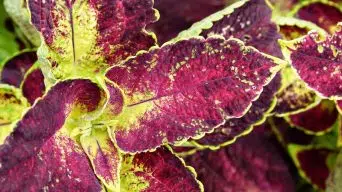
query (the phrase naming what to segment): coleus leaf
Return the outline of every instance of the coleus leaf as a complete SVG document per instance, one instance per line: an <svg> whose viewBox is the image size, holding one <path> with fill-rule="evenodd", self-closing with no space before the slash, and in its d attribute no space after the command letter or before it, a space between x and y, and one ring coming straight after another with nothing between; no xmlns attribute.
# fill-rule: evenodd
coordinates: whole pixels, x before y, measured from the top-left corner
<svg viewBox="0 0 342 192"><path fill-rule="evenodd" d="M171 152L165 148L159 148L154 152L148 152L131 155L124 155L121 167L120 177L121 181L121 191L145 191L149 192L160 191L172 191L181 192L203 191L203 187L201 183L195 179L196 174L193 168L187 166L184 168L185 164L183 160L178 158Z"/></svg>
<svg viewBox="0 0 342 192"><path fill-rule="evenodd" d="M181 6L178 0L155 0L154 7L159 11L160 15L160 19L156 22L148 26L148 29L156 33L158 39L158 43L162 44L166 42L172 38L176 37L178 33L190 27L193 23L198 21L224 8L228 3L231 3L235 0L183 0Z"/></svg>
<svg viewBox="0 0 342 192"><path fill-rule="evenodd" d="M101 185L94 174L86 155L78 144L73 139L60 132L55 135L45 140L39 148L36 147L36 152L24 159L22 154L28 151L35 145L30 145L22 146L25 148L15 148L14 152L20 160L10 168L4 160L7 155L3 154L6 147L2 146L0 148L1 154L0 183L3 191L65 191L66 189L72 191L101 191ZM42 130L37 127L37 131L42 133ZM41 142L35 139L34 142ZM14 155L9 155L13 158Z"/></svg>
<svg viewBox="0 0 342 192"><path fill-rule="evenodd" d="M312 144L315 136L313 135L309 135L303 132L302 130L291 127L291 126L286 120L282 118L273 117L268 119L268 123L269 123L279 142L287 149L287 145L291 144L308 145Z"/></svg>
<svg viewBox="0 0 342 192"><path fill-rule="evenodd" d="M291 114L295 114L304 111L317 105L322 100L310 89L308 89L304 82L300 79L293 69L289 66L281 70L282 76L282 87L276 96L277 98L277 103L275 107L274 112L277 116L285 116ZM314 24L307 21L294 18L286 17L278 17L274 19L280 27L280 33L285 40L292 40L303 36L307 34L310 30L316 30L320 35L324 35L327 33L325 31Z"/></svg>
<svg viewBox="0 0 342 192"><path fill-rule="evenodd" d="M341 21L342 19L342 11L341 6L331 1L303 1L296 6L290 14L304 20L310 21L316 24L320 27L331 33L334 33L337 23Z"/></svg>
<svg viewBox="0 0 342 192"><path fill-rule="evenodd" d="M142 53L136 57L128 60L120 66L114 66L106 74L107 78L120 88L124 99L122 112L113 119L112 132L119 148L127 152L134 152L152 149L164 143L179 143L188 138L199 136L223 124L225 120L243 116L250 105L261 93L263 86L268 84L277 72L285 63L278 59L261 53L252 47L244 46L242 42L236 39L225 40L219 37L213 37L206 39L196 38L180 41L174 44L170 44Z"/></svg>
<svg viewBox="0 0 342 192"><path fill-rule="evenodd" d="M263 0L243 0L233 4L230 6L214 14L195 24L189 29L180 33L173 41L198 35L206 37L214 35L221 35L226 38L234 37L243 41L248 45L253 46L259 50L268 54L279 57L282 57L280 49L277 40L281 38L277 31L277 25L271 21L272 11L268 4Z"/></svg>
<svg viewBox="0 0 342 192"><path fill-rule="evenodd" d="M40 68L34 68L27 73L21 87L23 95L24 96L25 96L30 104L33 105L36 100L44 95L45 91L44 76Z"/></svg>
<svg viewBox="0 0 342 192"><path fill-rule="evenodd" d="M291 124L298 128L300 128L309 134L323 134L328 131L332 129L335 123L339 120L338 118L338 114L339 114L335 106L335 103L332 102L327 100L323 100L320 104L313 108L303 112L294 115L290 115L286 118L290 123Z"/></svg>
<svg viewBox="0 0 342 192"><path fill-rule="evenodd" d="M120 170L121 156L109 137L106 129L97 128L93 128L90 134L82 135L80 141L82 145L83 149L87 155L92 165L94 171L97 177L98 177L108 190L113 191L120 191Z"/></svg>
<svg viewBox="0 0 342 192"><path fill-rule="evenodd" d="M40 45L40 36L36 29L31 25L29 11L27 7L26 2L25 0L4 0L4 5L7 12L13 21L18 25L20 29L29 41L36 47Z"/></svg>
<svg viewBox="0 0 342 192"><path fill-rule="evenodd" d="M272 137L268 136L269 132L262 127L256 127L254 131L248 135L238 140L233 144L228 147L213 151L208 150L194 154L186 159L186 162L197 170L199 180L204 183L205 191L209 192L248 191L295 191L295 185L288 166L281 151L277 145L278 144Z"/></svg>
<svg viewBox="0 0 342 192"><path fill-rule="evenodd" d="M298 168L301 175L316 187L324 190L326 187L326 182L334 164L335 164L337 153L332 150L324 148L319 148L296 145L293 144L288 147L291 156L295 164Z"/></svg>
<svg viewBox="0 0 342 192"><path fill-rule="evenodd" d="M277 116L285 116L302 112L314 107L320 103L321 99L315 92L308 88L306 84L301 80L293 69L289 65L281 70L282 80L282 87L276 95L277 101L273 111Z"/></svg>
<svg viewBox="0 0 342 192"><path fill-rule="evenodd" d="M284 54L298 74L301 79L310 87L324 97L338 99L342 97L342 84L341 70L340 66L342 61L341 47L342 35L341 24L339 24L340 28L334 35L326 37L324 40L320 40L317 32L313 32L306 36L292 41L281 41L282 49Z"/></svg>
<svg viewBox="0 0 342 192"><path fill-rule="evenodd" d="M109 65L116 64L129 56L135 55L136 51L147 49L155 43L153 35L148 33L144 29L145 26L155 21L158 17L157 12L152 8L153 4L153 0L132 0L124 1L120 0L116 1L111 0L91 1L78 0L74 1L70 1L58 0L54 1L48 0L29 0L28 3L31 13L31 20L33 24L41 33L45 42L39 51L42 58L48 59L48 64L56 78L60 79L69 76L76 76L91 77L94 73L101 72Z"/></svg>
<svg viewBox="0 0 342 192"><path fill-rule="evenodd" d="M253 102L251 107L246 114L242 117L229 120L223 125L215 129L213 133L206 134L204 137L198 140L194 141L198 146L207 148L216 149L222 146L230 144L236 140L237 138L250 132L254 126L258 124L262 124L267 116L268 112L269 112L273 109L275 102L274 97L280 86L281 80L280 76L278 74L264 89L260 96L257 100Z"/></svg>
<svg viewBox="0 0 342 192"><path fill-rule="evenodd" d="M7 60L2 68L1 73L1 80L0 78L1 83L12 85L16 87L20 87L26 73L33 65L37 60L37 56L36 51L29 50L20 52Z"/></svg>
<svg viewBox="0 0 342 192"><path fill-rule="evenodd" d="M9 134L12 130L12 123L21 118L21 116L24 111L29 105L27 101L22 95L20 90L12 86L7 85L3 84L0 84L0 144L2 144L5 139Z"/></svg>
<svg viewBox="0 0 342 192"><path fill-rule="evenodd" d="M14 130L6 139L3 145L0 146L0 173L4 178L5 173L10 171L18 165L37 155L41 147L48 142L51 137L54 136L57 131L63 127L68 117L75 121L75 118L83 120L86 119L91 120L91 115L96 115L98 106L103 106L102 94L104 94L98 86L90 81L81 79L79 80L68 80L57 84L48 92L44 98L40 100L31 108L27 112L19 122L15 126Z"/></svg>
<svg viewBox="0 0 342 192"><path fill-rule="evenodd" d="M314 30L320 34L320 35L324 35L326 34L325 30L319 27L315 24L309 21L299 19L290 17L277 17L273 20L275 20L277 25L281 28L279 32L284 40L292 40L303 36L307 34L309 31Z"/></svg>

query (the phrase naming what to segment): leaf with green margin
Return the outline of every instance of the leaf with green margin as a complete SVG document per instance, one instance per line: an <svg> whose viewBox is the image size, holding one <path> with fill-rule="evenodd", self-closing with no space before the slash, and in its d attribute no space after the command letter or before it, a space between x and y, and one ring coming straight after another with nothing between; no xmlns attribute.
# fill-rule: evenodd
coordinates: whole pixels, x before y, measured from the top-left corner
<svg viewBox="0 0 342 192"><path fill-rule="evenodd" d="M29 50L23 50L15 54L5 61L2 68L0 69L1 71L1 75L0 82L15 86L16 87L20 87L21 84L25 76L25 75L38 59L37 56L36 52L37 51L28 49Z"/></svg>
<svg viewBox="0 0 342 192"><path fill-rule="evenodd" d="M98 178L105 186L107 190L112 191L120 191L120 168L121 156L112 142L108 135L106 127L102 128L96 127L92 127L90 134L85 134L81 136L80 141L84 151L87 155L92 165L95 174Z"/></svg>
<svg viewBox="0 0 342 192"><path fill-rule="evenodd" d="M288 12L296 6L296 4L301 0L285 0L287 1L281 0L269 0L269 1L272 5L274 7L273 12L274 15L277 16L284 16L288 15Z"/></svg>
<svg viewBox="0 0 342 192"><path fill-rule="evenodd" d="M162 147L153 152L146 152L133 155L123 155L123 159L120 172L121 184L121 192L137 192L144 191L149 192L162 191L185 192L196 192L203 191L203 187L201 183L196 180L196 174L193 168L185 165L184 161L176 156L166 148Z"/></svg>
<svg viewBox="0 0 342 192"><path fill-rule="evenodd" d="M339 120L338 117L339 114L337 110L334 102L327 100L322 100L319 105L316 106L308 110L294 115L290 115L285 118L292 126L302 129L305 133L310 134L322 135L323 134L331 130Z"/></svg>
<svg viewBox="0 0 342 192"><path fill-rule="evenodd" d="M326 31L315 24L311 22L291 17L275 17L274 20L276 23L280 28L280 33L282 36L284 40L292 40L301 37L305 35L310 31L313 30L317 31L320 35L325 35Z"/></svg>
<svg viewBox="0 0 342 192"><path fill-rule="evenodd" d="M221 37L212 37L205 40L201 38L194 38L152 49L148 52L143 52L136 57L128 60L120 66L115 66L108 70L106 77L119 87L123 95L123 103L122 112L112 118L113 122L111 132L119 148L127 152L138 152L152 149L168 142L172 144L179 143L191 137L198 137L223 124L226 120L243 116L250 106L252 102L258 98L264 86L268 84L285 63L279 59L262 53L251 47L246 46L238 39L225 40ZM117 96L112 98L116 100Z"/></svg>
<svg viewBox="0 0 342 192"><path fill-rule="evenodd" d="M15 35L10 31L6 28L6 22L8 18L8 16L6 12L4 7L3 0L0 0L0 68L2 68L2 64L3 60L12 55L18 51L19 51L19 47L15 39Z"/></svg>
<svg viewBox="0 0 342 192"><path fill-rule="evenodd" d="M26 39L30 41L35 47L37 47L41 44L40 40L40 36L36 29L31 25L29 11L26 4L26 0L4 0L4 6L7 12L12 19L19 27L22 32L26 37Z"/></svg>
<svg viewBox="0 0 342 192"><path fill-rule="evenodd" d="M278 74L268 85L264 87L263 91L257 100L253 102L251 107L246 114L242 117L229 120L223 125L217 128L211 133L207 134L202 138L198 140L194 140L193 143L197 146L203 148L217 149L224 146L231 144L236 141L240 137L246 135L251 132L254 126L262 124L266 119L266 117L271 115L270 113L274 106L276 101L274 96L280 87L281 83L281 79Z"/></svg>
<svg viewBox="0 0 342 192"><path fill-rule="evenodd" d="M148 26L148 30L153 31L156 35L158 39L158 44L161 45L171 39L177 36L178 33L188 28L195 22L199 21L204 18L222 9L227 5L232 3L238 0L182 0L181 5L178 0L155 0L154 7L159 11L160 15L160 19L156 22Z"/></svg>
<svg viewBox="0 0 342 192"><path fill-rule="evenodd" d="M42 146L38 148L36 153L26 159L24 159L7 171L3 167L0 171L0 178L1 190L5 192L10 191L89 191L103 191L101 184L97 179L87 158L80 145L76 142L74 138L71 138L65 130L60 130L55 134L44 142ZM22 149L20 151L25 152Z"/></svg>
<svg viewBox="0 0 342 192"><path fill-rule="evenodd" d="M341 73L342 51L341 43L342 39L342 23L339 24L340 30L333 35L326 37L321 41L318 32L311 32L306 36L290 41L280 41L283 53L301 79L312 89L319 93L319 95L326 98L337 99L342 98L342 77Z"/></svg>
<svg viewBox="0 0 342 192"><path fill-rule="evenodd" d="M231 37L237 38L245 42L246 45L253 46L259 50L268 54L281 58L282 56L277 40L282 37L278 34L278 29L275 23L271 21L272 10L268 2L261 0L243 0L237 2L226 8L194 24L191 28L180 33L173 41L173 42L178 40L200 35L200 36L209 37L213 35L221 35L227 39Z"/></svg>
<svg viewBox="0 0 342 192"><path fill-rule="evenodd" d="M338 4L332 1L322 0L311 0L309 1L303 1L297 4L292 10L289 14L289 16L297 17L297 18L313 22L314 23L325 30L332 34L333 34L336 29L336 24L342 20L342 10L341 5Z"/></svg>
<svg viewBox="0 0 342 192"><path fill-rule="evenodd" d="M135 54L140 50L148 49L156 43L153 34L147 33L144 29L146 25L155 21L158 17L157 11L152 8L153 4L153 0L128 0L124 1L104 0L94 0L88 1L82 0L70 1L58 0L54 1L50 0L29 0L28 3L31 14L31 20L34 25L42 35L45 41L39 49L39 57L49 60L42 63L52 70L53 75L58 79L62 79L75 76L80 77L93 77L95 73L102 73L108 66L117 64L126 58Z"/></svg>
<svg viewBox="0 0 342 192"><path fill-rule="evenodd" d="M63 127L66 131L69 123L73 123L79 126L85 125L85 124L98 116L98 111L101 110L104 103L104 93L98 85L88 80L78 79L60 82L50 89L48 93L31 108L25 114L20 121L15 124L14 130L6 139L3 145L0 146L0 174L5 178L6 172L10 171L15 167L25 162L30 158L36 156L39 152L40 148Z"/></svg>
<svg viewBox="0 0 342 192"><path fill-rule="evenodd" d="M291 114L295 114L306 110L318 105L321 100L312 90L308 89L304 82L303 83L293 69L289 66L281 70L282 76L282 86L281 90L277 94L277 103L275 107L274 112L277 116L285 116ZM327 33L325 31L314 24L310 22L294 18L284 17L277 17L274 19L280 28L280 33L285 40L292 40L307 34L311 30L316 30L320 35L324 35Z"/></svg>
<svg viewBox="0 0 342 192"><path fill-rule="evenodd" d="M304 146L292 144L287 147L288 148L289 153L295 164L301 176L309 182L313 184L314 187L324 190L326 187L326 182L336 160L337 152L326 148L319 148L311 146Z"/></svg>
<svg viewBox="0 0 342 192"><path fill-rule="evenodd" d="M29 103L27 101L22 95L20 90L12 86L3 84L0 84L0 144L2 144L7 136L12 132L13 128L13 127L12 123L20 119L25 109L29 107Z"/></svg>
<svg viewBox="0 0 342 192"><path fill-rule="evenodd" d="M269 128L260 126L255 128L253 132L246 136L241 138L228 147L222 148L216 151L206 150L195 154L186 158L186 162L197 170L199 180L203 182L205 191L210 192L250 191L255 191L259 192L266 191L289 192L295 191L295 184L294 179L291 174L289 165L284 157L283 153L279 144L270 134Z"/></svg>
<svg viewBox="0 0 342 192"><path fill-rule="evenodd" d="M320 103L321 99L315 92L308 88L304 82L300 79L293 69L289 65L281 70L282 78L282 87L276 95L277 101L276 105L273 111L276 116L285 116L299 113L307 110L314 107Z"/></svg>

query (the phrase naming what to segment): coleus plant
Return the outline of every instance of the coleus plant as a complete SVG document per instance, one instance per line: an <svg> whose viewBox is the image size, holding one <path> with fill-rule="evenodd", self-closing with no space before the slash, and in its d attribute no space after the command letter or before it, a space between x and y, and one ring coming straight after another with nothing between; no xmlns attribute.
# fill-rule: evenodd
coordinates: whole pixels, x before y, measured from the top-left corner
<svg viewBox="0 0 342 192"><path fill-rule="evenodd" d="M326 180L334 166L337 151L342 144L340 111L341 102L341 51L342 33L336 22L341 20L338 2L296 1L285 5L277 1L252 0L232 1L203 1L187 0L183 8L181 2L169 0L156 2L156 7L164 11L161 16L174 19L157 21L159 16L152 0L34 0L22 1L18 0L4 4L17 30L8 30L4 36L18 37L26 49L14 55L15 50L4 51L1 74L0 131L0 191L222 191L296 191L296 175L291 170L296 166L302 177L317 189L324 189ZM336 12L327 14L321 10L327 6L333 7ZM6 40L18 50L15 38ZM171 22L175 27L169 30L161 27ZM187 6L194 6L196 11L185 11ZM308 15L310 9L316 10L317 14ZM186 30L190 23L199 21ZM288 11L288 7L295 7L294 11ZM41 41L38 51L34 48ZM332 174L331 185L335 186ZM332 22L322 22L323 18Z"/></svg>

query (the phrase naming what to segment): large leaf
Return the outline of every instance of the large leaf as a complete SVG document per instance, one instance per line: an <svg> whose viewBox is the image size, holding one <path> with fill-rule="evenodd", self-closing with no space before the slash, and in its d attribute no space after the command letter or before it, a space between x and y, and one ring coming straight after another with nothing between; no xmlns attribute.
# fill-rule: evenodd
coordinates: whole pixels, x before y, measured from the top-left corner
<svg viewBox="0 0 342 192"><path fill-rule="evenodd" d="M227 119L240 117L244 115L251 104L261 94L263 86L267 85L277 72L283 65L282 60L263 54L251 47L244 46L242 42L236 39L225 40L217 37L205 39L197 38L181 41L145 52L127 61L123 65L113 67L107 72L106 76L121 89L124 98L122 112L113 119L112 133L119 147L125 151L134 152L152 149L164 143L179 143L191 137L201 136L203 133L212 131L216 127L222 125Z"/></svg>
<svg viewBox="0 0 342 192"><path fill-rule="evenodd" d="M175 40L192 37L192 36L199 35L206 37L214 35L221 35L226 38L234 37L243 41L248 45L253 46L259 50L277 57L282 57L282 55L277 40L281 38L277 31L278 31L276 24L271 21L272 11L268 4L263 0L243 0L233 4L230 6L214 14L195 24L189 29L179 34L179 36L175 38Z"/></svg>
<svg viewBox="0 0 342 192"><path fill-rule="evenodd" d="M152 8L153 4L153 0L94 0L88 1L82 0L70 1L58 0L54 1L50 0L29 0L28 3L31 13L31 20L33 24L41 33L45 42L40 49L40 56L48 60L48 66L51 67L56 78L64 78L68 76L92 76L94 73L103 71L109 65L116 64L129 56L135 55L136 51L147 49L155 43L153 36L145 31L144 27L157 19L157 12Z"/></svg>
<svg viewBox="0 0 342 192"><path fill-rule="evenodd" d="M320 96L332 98L342 98L342 81L341 70L342 55L341 53L342 49L341 45L342 39L342 34L341 23L340 28L333 36L329 36L322 40L319 40L319 36L315 31L306 36L292 41L282 41L283 52L287 59L289 60L301 79L305 81L308 86L320 93Z"/></svg>
<svg viewBox="0 0 342 192"><path fill-rule="evenodd" d="M15 126L13 131L6 139L3 145L0 146L0 173L3 178L6 172L10 172L17 166L35 156L39 153L40 148L48 142L50 138L54 136L57 131L61 129L68 118L81 127L85 120L91 120L91 115L95 115L97 107L102 105L102 91L97 85L88 80L69 80L67 81L61 82L54 86L43 99L39 100L23 117ZM82 121L77 121L78 119Z"/></svg>
<svg viewBox="0 0 342 192"><path fill-rule="evenodd" d="M23 159L9 169L8 164L3 161L3 155L2 158L0 170L0 177L1 191L7 192L14 191L97 191L101 191L101 185L94 174L86 155L82 150L82 148L72 139L61 133L59 133L44 141L43 145L36 149L36 153L32 154L30 157ZM29 149L30 145L25 148L17 148L15 153L25 153ZM2 145L0 148L1 152L5 151ZM19 158L23 156L17 154ZM13 159L13 154L9 156ZM37 139L33 142L39 142Z"/></svg>
<svg viewBox="0 0 342 192"><path fill-rule="evenodd" d="M138 192L142 191L151 192L162 191L185 192L196 192L203 191L203 185L195 179L196 175L192 167L188 167L184 168L185 164L183 160L178 158L168 150L164 148L160 148L153 152L149 152L137 154L133 156L129 155L123 156L120 175L121 183L121 191L126 192Z"/></svg>
<svg viewBox="0 0 342 192"><path fill-rule="evenodd" d="M208 150L201 152L199 152L187 158L187 162L197 170L199 180L202 181L207 192L219 192L242 191L251 191L260 192L267 191L288 192L295 191L294 181L290 172L288 165L285 160L281 150L274 139L269 136L269 131L267 131L262 127L256 127L252 133L238 140L233 144L228 147L215 151Z"/></svg>
<svg viewBox="0 0 342 192"><path fill-rule="evenodd" d="M255 125L263 123L265 119L269 114L269 112L273 109L275 102L274 97L280 86L281 80L278 74L264 89L260 96L257 100L253 102L251 107L246 114L242 117L229 120L223 125L215 129L213 133L207 134L202 138L193 142L202 147L214 149L230 144L236 140L237 138L250 132Z"/></svg>

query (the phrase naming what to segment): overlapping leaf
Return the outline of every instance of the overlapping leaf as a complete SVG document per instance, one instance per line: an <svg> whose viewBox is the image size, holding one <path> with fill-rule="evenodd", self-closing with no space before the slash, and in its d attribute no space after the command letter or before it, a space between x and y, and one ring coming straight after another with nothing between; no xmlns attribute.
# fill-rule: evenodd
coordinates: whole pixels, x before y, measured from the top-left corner
<svg viewBox="0 0 342 192"><path fill-rule="evenodd" d="M176 143L188 138L199 136L206 132L210 132L216 127L221 125L227 119L241 117L260 94L264 85L267 85L281 67L282 61L270 56L262 54L253 48L244 46L242 42L236 39L225 40L218 37L205 39L192 39L182 41L151 50L127 61L121 66L112 67L105 75L120 88L124 99L122 112L113 118L112 133L118 145L122 150L130 152L142 151L154 148L166 142Z"/></svg>
<svg viewBox="0 0 342 192"><path fill-rule="evenodd" d="M306 82L308 86L320 93L321 96L332 98L342 98L342 81L341 71L342 53L341 55L342 30L341 29L333 35L327 37L323 40L319 40L319 36L315 31L302 38L287 42L282 41L283 52L291 63L301 79Z"/></svg>
<svg viewBox="0 0 342 192"><path fill-rule="evenodd" d="M226 38L233 37L240 39L248 45L253 46L261 51L278 57L282 57L279 45L278 46L277 40L281 38L277 31L277 25L271 21L272 11L268 4L263 0L243 0L233 4L230 6L218 12L195 24L189 29L179 34L179 36L175 38L175 40L189 37L199 35L206 37L214 35L221 35Z"/></svg>
<svg viewBox="0 0 342 192"><path fill-rule="evenodd" d="M226 4L227 5L237 0L183 0L180 7L179 0L155 0L155 4L154 7L159 11L160 15L160 19L155 23L147 27L155 33L158 39L158 43L162 44L166 42L172 38L176 37L178 33L190 27L193 23L198 21L224 8Z"/></svg>
<svg viewBox="0 0 342 192"><path fill-rule="evenodd" d="M310 147L306 147L295 145L289 145L289 151L296 165L299 169L300 174L305 178L310 181L313 185L321 189L326 189L326 182L328 178L331 171L332 166L335 163L337 154L336 152L329 149L321 148Z"/></svg>
<svg viewBox="0 0 342 192"><path fill-rule="evenodd" d="M334 33L336 26L338 22L342 21L342 11L341 6L336 3L332 1L325 1L321 0L321 1L317 0L319 1L304 1L298 4L293 10L291 14L301 19L305 20L310 21L316 24L320 27L331 33Z"/></svg>
<svg viewBox="0 0 342 192"><path fill-rule="evenodd" d="M239 137L250 132L254 125L262 123L270 110L272 110L275 103L274 97L276 93L280 86L280 80L281 80L278 74L270 83L270 84L266 86L258 99L252 103L252 107L248 111L243 117L229 120L223 125L215 129L213 133L207 134L201 139L194 141L198 146L202 147L214 149L219 147L224 146L233 142Z"/></svg>
<svg viewBox="0 0 342 192"><path fill-rule="evenodd" d="M203 185L195 179L196 175L192 167L188 167L184 168L184 162L168 150L164 148L160 148L153 152L149 152L137 154L133 156L129 155L123 156L120 175L121 181L121 191L132 191L137 192L142 191L146 191L150 192L159 191L192 192L203 191Z"/></svg>
<svg viewBox="0 0 342 192"><path fill-rule="evenodd" d="M262 127L256 127L254 131L249 135L238 140L233 144L226 148L223 148L217 151L211 151L209 150L197 153L187 158L187 162L197 170L199 180L203 182L206 191L211 192L246 191L282 191L286 192L295 191L295 185L287 163L285 161L284 157L275 140L270 137L267 129L267 131Z"/></svg>
<svg viewBox="0 0 342 192"><path fill-rule="evenodd" d="M293 125L304 130L306 133L313 134L321 134L326 132L332 129L339 119L338 118L338 112L335 106L335 103L331 102L327 100L323 100L320 104L313 108L304 112L293 115L288 116L288 121Z"/></svg>
<svg viewBox="0 0 342 192"><path fill-rule="evenodd" d="M56 78L60 79L70 76L77 76L90 77L95 73L100 72L110 65L116 64L129 56L133 55L140 50L147 49L155 43L153 36L145 31L144 27L157 19L157 12L152 8L153 4L153 0L127 0L129 1L116 0L86 1L82 0L70 1L58 0L54 1L48 0L29 0L28 3L31 13L31 20L33 24L41 33L45 41L42 47L40 47L40 56L48 60L48 64Z"/></svg>

